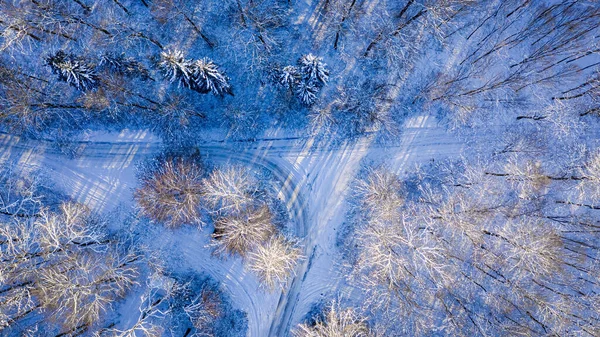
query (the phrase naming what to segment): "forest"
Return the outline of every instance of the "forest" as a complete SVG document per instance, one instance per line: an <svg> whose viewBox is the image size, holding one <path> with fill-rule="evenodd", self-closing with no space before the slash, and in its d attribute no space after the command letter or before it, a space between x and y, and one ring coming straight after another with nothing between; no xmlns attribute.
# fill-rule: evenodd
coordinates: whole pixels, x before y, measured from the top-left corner
<svg viewBox="0 0 600 337"><path fill-rule="evenodd" d="M247 337L600 336L600 1L591 0L0 0L0 337Z"/></svg>

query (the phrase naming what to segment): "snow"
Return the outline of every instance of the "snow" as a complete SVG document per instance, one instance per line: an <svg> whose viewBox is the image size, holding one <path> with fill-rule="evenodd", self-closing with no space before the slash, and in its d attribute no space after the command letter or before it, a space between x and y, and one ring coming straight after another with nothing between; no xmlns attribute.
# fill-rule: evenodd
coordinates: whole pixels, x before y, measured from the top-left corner
<svg viewBox="0 0 600 337"><path fill-rule="evenodd" d="M168 268L207 274L216 279L238 308L248 313L249 336L283 337L303 320L315 302L340 297L353 301L360 300L360 294L347 283L341 249L336 245L349 213L350 186L364 165L385 164L402 178L416 166L479 151L490 144L498 144L497 138L514 119L514 112L499 103L505 92L490 94L488 102L479 96L467 103L486 104L487 110L469 112L465 118L473 131L461 130L462 135L448 131L448 118L442 123L438 117L447 117L450 106L423 105L424 86L441 74L450 76L460 68L457 64L481 42L476 36L488 34L485 26L469 40L459 28L455 38L439 43L427 36L432 31L420 26L389 44L391 30L397 27L397 7L405 4L400 2L371 1L357 4L352 13L339 13L340 7L322 8L343 2L303 0L289 2L289 26L264 32L273 36L273 54L267 54L254 35L255 26L237 23L239 12L234 2L201 2L184 5L198 25L218 42L214 48L198 37L178 13L175 22L159 26L163 31L147 34L164 44L162 51L182 49L184 53L175 57L186 67L169 69L166 80L156 71L153 83L144 83L144 95L165 105L164 97L177 96L185 103L171 108L178 112L183 107L208 116L188 119L191 126L178 125L175 112L168 116L171 129L159 135L150 130L133 127L116 132L99 130L85 131L71 145L71 156L65 154L56 141L49 139L28 139L7 133L0 133L0 164L14 162L25 169L42 168L60 192L102 214L136 212L133 192L138 185L137 166L163 153L166 148L180 146L198 150L202 159L211 165L238 164L271 172L279 187L277 195L287 209L290 220L283 233L298 239L305 258L298 264L295 275L282 291L269 292L261 288L256 277L248 271L240 257L216 258L208 246L212 229L189 226L173 229L140 220L138 229L149 249L165 255ZM373 107L401 125L384 139L375 125L364 126L367 132L354 132L351 139L342 129L353 126L342 125L331 134L318 129L311 135L305 117L314 112L300 105L294 97L282 99L286 90L263 83L262 74L271 62L282 66L296 63L303 55L312 55L326 63L328 71L308 67L317 78L305 82L319 82L318 90L308 91L305 100L313 109L339 117L348 111L335 111L335 99L365 91L364 99L383 101ZM192 60L212 58L218 66L216 96L229 91L229 81L220 72L230 77L235 96L222 98L198 94L188 88L209 91L187 82L184 70L193 73ZM467 77L464 90L497 76L502 78L509 60L522 58L522 48L496 54L488 72ZM136 60L150 64L150 58L159 56L161 51L153 45L128 41L128 53ZM136 2L125 2L141 25L156 28L154 16L161 16ZM236 119L251 119L251 129L241 137L221 127ZM135 319L137 301L129 297L121 309L126 317L123 322ZM379 34L386 35L369 57L363 57L368 44ZM41 64L30 64L24 69L37 75ZM386 88L380 98L377 90L366 92L369 85ZM339 49L333 50L334 34L340 34ZM180 89L176 83L167 84L169 79L183 82ZM348 15L347 21L339 23L339 15ZM592 61L583 59L576 62L587 66ZM228 117L238 109L242 117ZM259 16L265 8L253 8ZM107 43L108 49L120 48Z"/></svg>
<svg viewBox="0 0 600 337"><path fill-rule="evenodd" d="M256 277L246 270L240 258L219 259L211 255L211 250L207 247L211 229L199 230L192 226L169 231L155 224L147 236L152 249L167 251L177 260L180 268L207 273L222 283L223 289L232 297L236 306L248 313L250 336L282 336L303 319L313 303L327 295L351 292L339 273L339 253L335 244L338 230L344 221L348 187L363 163L385 161L400 172L435 158L460 155L463 143L429 116L416 116L407 121L398 145L386 146L375 143L371 134L352 143L314 148L314 138L287 139L290 133L271 131L262 136L267 140L255 142L233 142L222 139L197 142L202 156L217 164L229 163L250 165L270 170L281 183L280 197L284 200L294 224L294 231L304 248L305 259L300 263L289 290L270 293L260 288ZM67 159L48 142L22 139L8 135L0 135L0 154L4 161L10 160L49 169L55 182L67 195L99 212L109 212L117 207L132 207L132 193L137 183L136 164L157 155L161 150L161 141L146 130L125 130L118 133L92 132L78 142L77 158Z"/></svg>

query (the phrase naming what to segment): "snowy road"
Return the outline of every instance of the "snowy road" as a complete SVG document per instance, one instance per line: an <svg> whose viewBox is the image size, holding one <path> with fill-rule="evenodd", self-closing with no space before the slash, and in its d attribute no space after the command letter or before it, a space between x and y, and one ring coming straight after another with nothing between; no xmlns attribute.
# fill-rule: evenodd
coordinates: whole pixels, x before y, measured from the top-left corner
<svg viewBox="0 0 600 337"><path fill-rule="evenodd" d="M236 306L248 312L250 337L282 337L287 335L292 327L300 321L312 304L324 294L345 291L338 289L340 276L335 273L336 257L336 231L344 220L344 201L348 186L363 162L384 162L401 173L418 163L445 156L459 155L462 142L427 117L416 117L407 122L397 145L382 147L368 136L348 144L321 146L310 138L282 137L273 136L253 142L214 141L198 143L201 155L217 163L244 163L269 170L283 184L279 196L285 203L292 218L296 235L300 237L306 258L298 266L295 276L281 294L268 294L259 289L254 278L246 273L239 259L222 261L212 258L202 242L178 239L174 234L166 239L181 246L186 259L194 260L199 269L203 269L222 282L236 302ZM77 143L75 160L66 158L49 142L24 140L7 134L0 134L0 162L15 162L25 166L37 166L49 169L49 174L64 191L78 201L84 202L98 211L109 211L120 204L130 205L136 181L134 164L162 152L162 144L156 137L144 131L125 131L117 134L94 135ZM197 230L196 241L208 240Z"/></svg>

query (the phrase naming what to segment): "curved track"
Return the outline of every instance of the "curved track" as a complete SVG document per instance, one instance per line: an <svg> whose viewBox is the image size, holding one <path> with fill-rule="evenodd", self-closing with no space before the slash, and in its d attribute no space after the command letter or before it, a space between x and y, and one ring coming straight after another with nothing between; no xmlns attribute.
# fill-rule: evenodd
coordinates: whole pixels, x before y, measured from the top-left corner
<svg viewBox="0 0 600 337"><path fill-rule="evenodd" d="M254 337L285 337L302 313L296 313L300 303L306 308L306 302L315 298L302 299L300 293L322 293L327 284L315 284L305 281L309 275L315 257L332 260L333 256L320 257L320 238L342 201L348 181L358 167L361 160L374 152L380 152L387 163L400 170L416 162L428 160L435 154L456 152L458 141L450 138L437 126L421 122L404 128L402 136L397 143L384 145L373 143L369 136L348 144L313 146L312 139L295 137L260 139L249 141L199 141L196 145L202 156L216 163L240 163L271 171L275 179L282 183L279 195L287 207L295 234L300 238L305 258L298 266L294 276L280 294L267 295L258 290L256 282L248 278L240 260L223 262L211 258L201 243L204 233L198 233L194 240L181 240L188 258L207 257L198 263L200 267L226 284L238 304L249 313L249 336ZM91 185L103 177L107 170L117 172L117 182L123 174L133 178L133 163L158 155L163 149L162 143L143 132L135 134L102 139L75 142L76 158L67 160L50 140L25 140L0 132L0 164L5 161L45 166L66 180L84 180ZM114 188L94 186L98 191L89 192L89 188L84 193L105 194L97 197L101 204L120 198L126 201L126 195L134 186L126 185L116 194ZM272 310L266 310L266 303L272 303ZM105 170L98 174L94 169L99 167ZM79 195L77 200L88 200Z"/></svg>
<svg viewBox="0 0 600 337"><path fill-rule="evenodd" d="M201 143L197 145L201 154L217 164L228 162L256 167L270 171L276 179L283 184L278 195L287 206L295 234L301 238L306 235L308 223L304 211L306 204L303 191L298 187L298 183L305 174L291 165L267 159L265 155L255 154L270 148L257 146L251 143L242 144L238 143L230 144L218 142L212 143ZM27 161L33 161L25 164L41 165L39 161L33 160L35 156L45 158L45 167L55 172L69 172L73 174L80 174L70 164L70 160L62 159L62 152L49 140L24 140L3 133L0 139L0 152L18 162L23 164L23 158L28 157ZM145 157L149 158L160 153L162 149L161 142L152 140L139 140L129 141L82 141L76 142L77 154L75 160L80 162L84 161L101 162L112 161L117 157L124 157L135 156L137 161ZM232 275L233 270L242 270L242 268L224 268L223 263L214 259L203 262L204 269L214 277L229 284L229 288L240 301L245 303L249 318L249 330L250 336L264 336L268 319L262 309L256 302L257 293L256 284L240 281L240 275ZM289 292L284 290L279 298L278 313L280 306L287 302L283 299ZM196 249L205 249L200 244L188 249L189 254L199 253ZM99 179L98 175L93 172L85 172L87 179ZM284 146L278 152L289 150L290 146ZM284 141L293 141L292 138Z"/></svg>

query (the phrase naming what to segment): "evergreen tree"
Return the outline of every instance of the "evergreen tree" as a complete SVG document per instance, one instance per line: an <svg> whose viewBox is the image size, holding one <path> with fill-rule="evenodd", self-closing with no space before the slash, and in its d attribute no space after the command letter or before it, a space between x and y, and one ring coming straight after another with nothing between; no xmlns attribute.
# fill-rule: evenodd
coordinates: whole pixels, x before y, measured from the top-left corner
<svg viewBox="0 0 600 337"><path fill-rule="evenodd" d="M273 78L276 83L288 89L293 91L303 104L308 105L312 105L316 100L318 91L327 83L329 74L326 64L322 62L322 58L308 54L301 57L298 61L298 66L288 65L281 69L277 68L274 72Z"/></svg>
<svg viewBox="0 0 600 337"><path fill-rule="evenodd" d="M304 81L300 81L296 87L296 94L303 104L308 105L312 105L316 100L316 93L318 92L318 88L316 86L309 82Z"/></svg>
<svg viewBox="0 0 600 337"><path fill-rule="evenodd" d="M293 89L299 82L302 76L301 76L299 71L297 67L293 66L287 66L279 71L277 78L278 83L283 86L289 89Z"/></svg>
<svg viewBox="0 0 600 337"><path fill-rule="evenodd" d="M62 51L58 51L56 54L46 57L46 64L51 67L52 71L59 76L59 80L68 83L79 90L84 91L92 89L98 85L98 78L93 65L82 58L72 54L68 54Z"/></svg>
<svg viewBox="0 0 600 337"><path fill-rule="evenodd" d="M221 72L219 70L217 65L207 58L203 58L195 61L193 64L193 73L192 73L194 85L192 89L202 93L206 93L211 92L215 95L219 96L223 96L226 94L233 95L231 87L228 81L228 77Z"/></svg>
<svg viewBox="0 0 600 337"><path fill-rule="evenodd" d="M160 59L157 65L165 77L167 79L171 82L178 82L178 84L191 89L194 85L192 77L194 71L190 60L185 59L182 52L177 50L161 52Z"/></svg>
<svg viewBox="0 0 600 337"><path fill-rule="evenodd" d="M195 61L184 58L180 50L161 52L161 57L158 63L159 68L170 82L177 82L185 87L203 94L211 92L218 96L223 96L226 94L233 95L231 87L228 81L228 77L219 70L217 65L207 58L200 59Z"/></svg>
<svg viewBox="0 0 600 337"><path fill-rule="evenodd" d="M302 76L304 81L309 83L315 86L321 86L327 83L329 75L329 71L326 64L322 62L322 57L317 57L311 54L308 54L301 57L298 62Z"/></svg>
<svg viewBox="0 0 600 337"><path fill-rule="evenodd" d="M130 77L137 77L143 80L147 80L151 78L148 69L141 63L137 61L130 57L127 57L123 54L118 55L110 54L106 54L102 56L100 64L102 66L107 66L111 71Z"/></svg>

